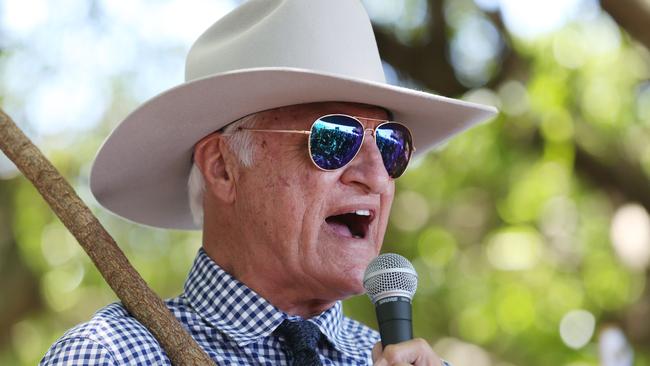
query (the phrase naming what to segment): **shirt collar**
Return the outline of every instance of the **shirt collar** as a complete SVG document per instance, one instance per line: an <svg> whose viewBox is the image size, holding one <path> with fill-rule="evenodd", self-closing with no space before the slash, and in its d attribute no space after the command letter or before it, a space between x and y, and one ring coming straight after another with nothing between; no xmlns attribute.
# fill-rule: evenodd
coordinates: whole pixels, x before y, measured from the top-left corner
<svg viewBox="0 0 650 366"><path fill-rule="evenodd" d="M184 286L185 297L201 318L225 334L239 345L244 346L270 335L285 319L296 320L301 318L286 314L271 304L255 292L223 270L200 248L197 256ZM335 348L341 351L341 336L342 306L339 301L334 306L309 320L318 326L321 331Z"/></svg>

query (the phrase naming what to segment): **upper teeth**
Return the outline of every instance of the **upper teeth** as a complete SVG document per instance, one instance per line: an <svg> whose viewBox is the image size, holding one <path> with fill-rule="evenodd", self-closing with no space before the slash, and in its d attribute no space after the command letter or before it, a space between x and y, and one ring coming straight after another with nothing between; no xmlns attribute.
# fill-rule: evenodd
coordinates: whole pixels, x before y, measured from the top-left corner
<svg viewBox="0 0 650 366"><path fill-rule="evenodd" d="M357 215L366 216L370 216L370 211L368 210L356 210L354 213Z"/></svg>

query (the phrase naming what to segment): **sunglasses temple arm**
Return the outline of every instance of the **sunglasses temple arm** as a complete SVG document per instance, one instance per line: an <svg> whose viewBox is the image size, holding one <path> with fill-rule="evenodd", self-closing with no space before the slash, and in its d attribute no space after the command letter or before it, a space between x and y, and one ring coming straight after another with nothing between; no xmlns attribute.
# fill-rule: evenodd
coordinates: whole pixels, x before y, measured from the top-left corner
<svg viewBox="0 0 650 366"><path fill-rule="evenodd" d="M259 132L280 133L290 133L299 134L310 135L312 131L300 130L282 130L262 129L242 128L238 128L241 130L249 131L254 132Z"/></svg>

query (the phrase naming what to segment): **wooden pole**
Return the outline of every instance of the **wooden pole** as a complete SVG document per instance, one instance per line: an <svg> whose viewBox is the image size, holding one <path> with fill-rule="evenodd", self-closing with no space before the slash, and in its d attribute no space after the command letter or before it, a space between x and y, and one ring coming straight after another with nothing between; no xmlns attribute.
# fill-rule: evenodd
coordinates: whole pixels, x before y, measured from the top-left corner
<svg viewBox="0 0 650 366"><path fill-rule="evenodd" d="M30 140L24 134L4 111L0 108L0 148L6 155L33 184L63 223L78 241L92 260L99 271L130 313L139 321L148 328L160 343L174 365L215 365L209 357L182 327L160 298L154 293L130 263L115 241L79 197L67 181Z"/></svg>

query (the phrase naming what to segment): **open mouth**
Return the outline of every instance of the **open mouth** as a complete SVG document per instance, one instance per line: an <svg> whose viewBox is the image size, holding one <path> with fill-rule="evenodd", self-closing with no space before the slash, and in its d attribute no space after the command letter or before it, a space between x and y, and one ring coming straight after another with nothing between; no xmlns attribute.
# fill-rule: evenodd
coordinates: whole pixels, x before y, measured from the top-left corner
<svg viewBox="0 0 650 366"><path fill-rule="evenodd" d="M364 239L368 234L369 226L373 218L372 212L368 210L356 210L356 211L327 217L325 221L336 233L343 236L358 239Z"/></svg>

